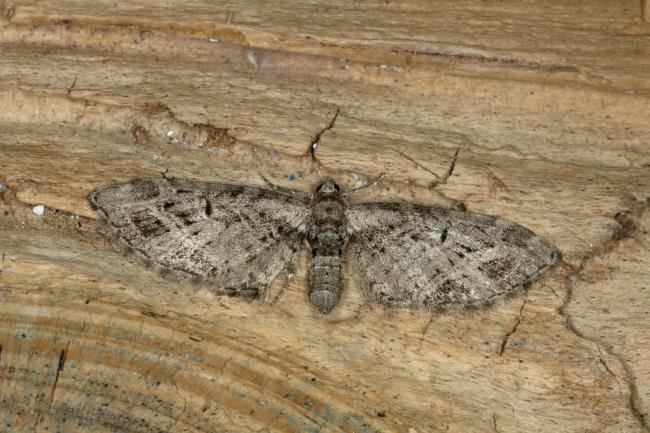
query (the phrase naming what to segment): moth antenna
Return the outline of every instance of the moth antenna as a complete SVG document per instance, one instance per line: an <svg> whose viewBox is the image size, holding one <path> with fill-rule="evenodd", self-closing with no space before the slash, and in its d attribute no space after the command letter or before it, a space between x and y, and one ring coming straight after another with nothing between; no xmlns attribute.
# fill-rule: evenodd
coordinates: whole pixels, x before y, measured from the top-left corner
<svg viewBox="0 0 650 433"><path fill-rule="evenodd" d="M346 191L341 194L344 196L346 196L364 189L376 186L379 183L385 178L388 172L387 170L372 180L371 182L356 188L349 190Z"/></svg>

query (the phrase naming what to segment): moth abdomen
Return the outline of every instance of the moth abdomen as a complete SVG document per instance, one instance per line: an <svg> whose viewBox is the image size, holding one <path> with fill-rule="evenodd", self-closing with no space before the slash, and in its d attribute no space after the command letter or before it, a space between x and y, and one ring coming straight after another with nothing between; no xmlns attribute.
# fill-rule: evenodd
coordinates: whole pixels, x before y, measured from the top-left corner
<svg viewBox="0 0 650 433"><path fill-rule="evenodd" d="M343 285L341 259L340 255L328 256L319 255L312 258L309 275L309 287L310 291L309 296L310 302L316 306L321 313L325 314L329 313L339 300Z"/></svg>
<svg viewBox="0 0 650 433"><path fill-rule="evenodd" d="M340 256L342 253L344 248L348 241L348 234L344 226L342 227L338 227L321 229L307 239L313 256Z"/></svg>

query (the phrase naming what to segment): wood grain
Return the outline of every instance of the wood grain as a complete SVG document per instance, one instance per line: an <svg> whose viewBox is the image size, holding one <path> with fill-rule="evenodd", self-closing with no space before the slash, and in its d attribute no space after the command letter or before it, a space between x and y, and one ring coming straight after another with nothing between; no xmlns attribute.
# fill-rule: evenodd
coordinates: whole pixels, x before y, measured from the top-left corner
<svg viewBox="0 0 650 433"><path fill-rule="evenodd" d="M0 183L0 255L0 431L158 432L640 432L650 430L648 263L648 202L650 187L650 30L646 4L638 1L411 1L398 2L204 2L140 2L4 1L0 6ZM321 316L309 305L306 292L306 257L282 297L272 303L285 284L280 277L265 300L253 303L221 298L167 281L119 256L99 234L86 195L101 183L143 175L166 175L262 186L262 175L283 186L309 191L320 176L331 175L346 188L362 185L385 171L383 182L352 197L353 201L387 200L447 205L463 201L470 210L507 217L548 238L561 249L566 262L524 296L486 310L460 315L427 315L364 305L352 277L332 317ZM46 205L42 218L32 212L35 204ZM316 140L316 163L308 153Z"/></svg>

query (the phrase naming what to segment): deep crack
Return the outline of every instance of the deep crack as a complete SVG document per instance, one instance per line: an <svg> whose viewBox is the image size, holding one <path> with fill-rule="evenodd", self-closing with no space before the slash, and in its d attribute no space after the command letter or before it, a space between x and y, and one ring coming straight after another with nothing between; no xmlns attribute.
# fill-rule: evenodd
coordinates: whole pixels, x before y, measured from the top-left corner
<svg viewBox="0 0 650 433"><path fill-rule="evenodd" d="M52 388L50 393L50 397L48 406L48 410L50 409L53 403L54 397L55 392L58 385L60 374L63 371L67 355L67 350L70 344L68 343L67 348L60 351L59 358L56 373Z"/></svg>
<svg viewBox="0 0 650 433"><path fill-rule="evenodd" d="M326 131L331 130L334 126L337 118L340 112L340 108L337 108L333 116L327 126L318 131L311 141L309 148L309 152L311 155L312 161L316 161L315 153L317 148L320 144L321 137Z"/></svg>
<svg viewBox="0 0 650 433"><path fill-rule="evenodd" d="M646 431L650 431L650 427L644 415L637 406L637 402L641 400L633 374L628 364L622 356L615 352L605 343L601 341L596 337L591 337L586 335L576 327L570 314L567 309L573 298L573 293L577 280L588 264L596 258L605 256L614 250L624 240L632 237L638 232L639 227L636 221L650 206L650 198L645 201L637 201L627 210L616 214L614 218L619 224L618 228L614 230L610 238L586 254L582 259L577 267L564 264L569 270L566 278L565 289L567 294L564 303L559 309L560 313L565 319L565 325L570 332L579 337L595 344L599 351L603 349L611 356L617 359L621 364L625 372L630 392L628 404L632 413ZM600 361L611 374L615 376L601 358Z"/></svg>
<svg viewBox="0 0 650 433"><path fill-rule="evenodd" d="M72 92L76 85L78 76L75 76L72 83L66 90L67 96L70 96Z"/></svg>
<svg viewBox="0 0 650 433"><path fill-rule="evenodd" d="M510 330L506 334L503 339L499 349L497 353L501 356L503 356L503 354L510 338L517 330L519 325L523 318L523 311L525 307L528 300L529 299L525 298L521 306L517 317L514 324Z"/></svg>

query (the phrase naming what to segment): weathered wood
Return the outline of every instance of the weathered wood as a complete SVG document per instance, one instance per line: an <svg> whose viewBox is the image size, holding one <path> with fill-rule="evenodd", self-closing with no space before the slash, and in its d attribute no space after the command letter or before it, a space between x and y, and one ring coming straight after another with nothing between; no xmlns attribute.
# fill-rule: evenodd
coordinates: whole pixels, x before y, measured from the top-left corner
<svg viewBox="0 0 650 433"><path fill-rule="evenodd" d="M107 5L94 2L3 2L0 12L0 181L8 185L0 204L0 431L409 432L649 431L649 392L648 201L650 186L650 27L646 5L638 1L549 1L449 2L345 2L278 4L239 2L123 2ZM523 296L486 310L460 315L426 315L365 305L350 277L342 301L331 316L320 316L307 301L304 264L277 303L270 305L283 286L282 275L264 300L254 303L219 298L160 278L121 257L98 235L86 195L107 180L159 174L262 186L261 174L286 187L309 190L320 176L332 175L345 187L357 186L384 172L386 179L353 200L392 200L446 205L462 200L471 211L498 215L516 221L547 237L560 248L567 262ZM318 137L315 165L307 151ZM46 205L42 218L32 212L35 204ZM444 178L457 150L453 173Z"/></svg>

